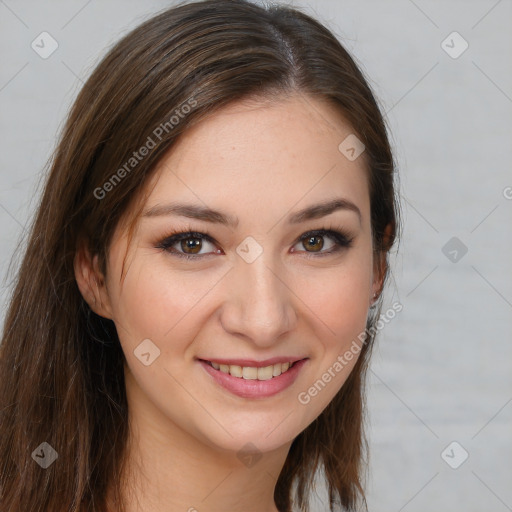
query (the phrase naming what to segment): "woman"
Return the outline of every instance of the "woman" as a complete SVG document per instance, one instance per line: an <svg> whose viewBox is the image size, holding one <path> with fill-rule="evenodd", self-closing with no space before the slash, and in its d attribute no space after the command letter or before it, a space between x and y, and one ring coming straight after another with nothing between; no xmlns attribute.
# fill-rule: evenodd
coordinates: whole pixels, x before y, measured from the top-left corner
<svg viewBox="0 0 512 512"><path fill-rule="evenodd" d="M397 234L397 204L393 183L394 165L383 119L363 75L337 39L318 22L291 7L260 7L244 1L210 0L173 7L140 25L111 49L85 84L73 106L52 163L7 312L1 348L0 482L2 511L233 511L256 512L306 510L316 471L323 470L333 511L338 504L351 511L364 501L362 475L365 443L363 429L364 378L380 310L379 298L387 276L387 256Z"/></svg>

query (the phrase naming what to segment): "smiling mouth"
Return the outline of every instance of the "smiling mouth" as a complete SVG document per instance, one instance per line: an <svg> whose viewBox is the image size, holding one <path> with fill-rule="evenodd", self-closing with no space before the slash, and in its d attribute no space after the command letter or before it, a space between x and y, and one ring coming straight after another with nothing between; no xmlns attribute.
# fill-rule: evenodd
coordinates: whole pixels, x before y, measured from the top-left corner
<svg viewBox="0 0 512 512"><path fill-rule="evenodd" d="M258 380L262 381L266 380L270 380L285 373L299 361L292 362L278 363L264 367L255 367L220 364L215 362L203 360L206 363L218 371L241 379L250 380Z"/></svg>

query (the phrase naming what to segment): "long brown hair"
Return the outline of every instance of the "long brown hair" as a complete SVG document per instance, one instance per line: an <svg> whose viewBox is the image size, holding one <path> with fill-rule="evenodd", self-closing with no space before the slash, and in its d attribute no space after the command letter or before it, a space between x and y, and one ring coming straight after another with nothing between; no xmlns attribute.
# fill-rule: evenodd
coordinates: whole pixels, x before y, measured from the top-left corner
<svg viewBox="0 0 512 512"><path fill-rule="evenodd" d="M0 506L3 512L106 510L106 496L111 488L122 511L121 483L128 436L128 415L123 372L124 357L113 322L93 313L80 293L75 279L73 262L79 244L84 240L90 253L98 255L101 271L105 273L110 239L120 220L132 210L133 199L140 194L160 159L187 128L231 102L254 97L278 98L295 92L329 101L344 117L365 146L364 158L368 169L373 246L385 279L387 272L387 255L397 234L397 203L393 180L395 168L383 118L361 70L333 34L320 23L296 9L283 6L260 7L242 0L209 0L170 7L131 31L107 53L84 85L73 105L52 160L40 201L27 237L23 256L12 290L0 347ZM346 383L320 416L295 438L275 488L275 502L281 512L290 512L293 502L306 511L314 472L324 466L332 511L336 503L351 511L364 497L362 478L366 448L364 433L364 380L380 305L370 318L366 329L371 332ZM33 452L44 441L56 450L59 458L45 470L33 461ZM143 158L133 157L145 145L148 149Z"/></svg>

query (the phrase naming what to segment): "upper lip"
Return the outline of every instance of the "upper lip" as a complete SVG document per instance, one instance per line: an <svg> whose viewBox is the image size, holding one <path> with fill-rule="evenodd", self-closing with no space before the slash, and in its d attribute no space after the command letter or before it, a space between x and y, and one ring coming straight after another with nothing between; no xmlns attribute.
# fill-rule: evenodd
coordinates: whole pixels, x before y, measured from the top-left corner
<svg viewBox="0 0 512 512"><path fill-rule="evenodd" d="M292 364L303 359L307 359L305 357L283 356L275 357L259 361L248 359L236 359L214 358L209 359L203 358L199 358L204 361L214 362L219 364L230 365L237 365L243 367L258 367L256 368L264 367L280 363L286 363L288 362Z"/></svg>

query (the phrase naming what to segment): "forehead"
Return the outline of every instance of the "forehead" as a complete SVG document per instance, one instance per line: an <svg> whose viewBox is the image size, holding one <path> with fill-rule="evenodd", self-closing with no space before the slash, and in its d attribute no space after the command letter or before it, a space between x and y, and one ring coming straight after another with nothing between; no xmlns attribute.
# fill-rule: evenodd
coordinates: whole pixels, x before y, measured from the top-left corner
<svg viewBox="0 0 512 512"><path fill-rule="evenodd" d="M354 130L330 104L309 96L295 95L290 97L270 102L238 102L225 107L187 130L177 143L161 161L153 178L152 191L146 203L146 208L177 199L218 209L234 215L246 226L258 221L274 224L287 212L335 197L343 197L357 204L364 217L369 216L369 196L365 163L362 157L350 162L339 150L340 143Z"/></svg>

